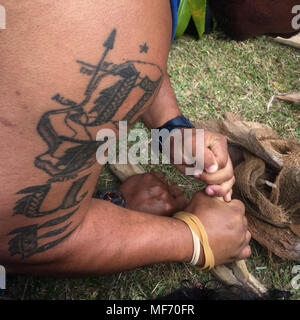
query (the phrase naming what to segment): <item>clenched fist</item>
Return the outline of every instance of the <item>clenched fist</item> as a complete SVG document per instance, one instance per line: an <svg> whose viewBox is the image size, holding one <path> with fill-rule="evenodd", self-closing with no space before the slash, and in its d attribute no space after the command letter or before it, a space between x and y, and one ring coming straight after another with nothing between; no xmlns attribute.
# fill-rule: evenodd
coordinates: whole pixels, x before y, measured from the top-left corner
<svg viewBox="0 0 300 320"><path fill-rule="evenodd" d="M228 202L231 201L232 191L232 187L235 182L235 180L232 163L228 152L227 139L223 135L205 130L204 133L204 145L199 148L204 148L203 155L204 168L203 173L195 174L195 178L199 179L207 184L206 191L207 195L211 196L222 197ZM193 156L196 154L196 145L197 141L196 134L196 129L181 129L183 139L181 140L185 142L184 148L191 148ZM180 172L184 173L187 167L193 168L193 165L189 165L185 162L183 156L182 163L183 164L173 164ZM175 145L171 139L171 160L174 162L174 158L172 158L178 152L175 148ZM184 137L185 130L192 130L192 134L185 138ZM198 159L198 163L200 163L200 159Z"/></svg>
<svg viewBox="0 0 300 320"><path fill-rule="evenodd" d="M184 211L195 214L201 221L205 228L208 236L209 243L214 254L216 265L224 264L244 259L251 255L251 250L249 244L251 237L248 227L247 220L245 216L245 208L242 202L238 200L233 200L229 203L224 202L216 198L212 198L208 196L203 192L196 193L191 201ZM200 257L202 266L205 262L203 254Z"/></svg>
<svg viewBox="0 0 300 320"><path fill-rule="evenodd" d="M138 211L159 215L169 216L177 211L183 210L188 203L188 200L184 197L180 188L172 184L171 182L164 180L162 175L158 173L144 173L146 174L135 175L127 179L118 189L120 191L124 194L126 201L126 208Z"/></svg>

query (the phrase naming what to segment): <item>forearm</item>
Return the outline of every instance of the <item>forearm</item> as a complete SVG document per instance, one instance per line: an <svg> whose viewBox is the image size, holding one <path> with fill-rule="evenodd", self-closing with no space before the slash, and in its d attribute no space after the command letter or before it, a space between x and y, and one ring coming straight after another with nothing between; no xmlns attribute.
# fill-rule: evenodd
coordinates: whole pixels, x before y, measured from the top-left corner
<svg viewBox="0 0 300 320"><path fill-rule="evenodd" d="M156 98L153 103L142 116L142 119L146 126L150 129L158 128L159 127L168 121L176 117L181 115L179 108L177 103L175 94L171 86L170 79L165 71L163 82Z"/></svg>
<svg viewBox="0 0 300 320"><path fill-rule="evenodd" d="M192 237L189 228L182 222L176 219L165 217L160 217L120 208L105 201L93 199L89 210L83 222L72 236L62 243L57 257L53 251L48 262L45 255L41 263L29 263L16 265L8 267L8 271L16 273L29 273L45 275L60 275L87 276L108 274L136 268L141 266L163 262L178 261L190 261L193 251Z"/></svg>

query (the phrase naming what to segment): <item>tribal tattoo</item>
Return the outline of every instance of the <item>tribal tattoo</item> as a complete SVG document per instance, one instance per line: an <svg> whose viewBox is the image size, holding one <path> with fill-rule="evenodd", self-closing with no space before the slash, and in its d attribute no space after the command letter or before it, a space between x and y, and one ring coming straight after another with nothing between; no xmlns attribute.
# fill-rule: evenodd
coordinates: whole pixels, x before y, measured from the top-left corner
<svg viewBox="0 0 300 320"><path fill-rule="evenodd" d="M86 198L88 191L81 191L89 177L89 174L79 178L79 174L94 165L96 161L96 152L99 146L107 141L97 141L93 138L92 129L110 123L118 130L118 121L128 121L130 125L134 123L137 115L142 109L155 95L162 81L162 70L156 64L138 60L129 60L120 64L107 61L107 57L114 48L117 32L115 28L103 44L104 51L97 65L78 60L77 63L80 67L80 74L91 78L84 92L82 101L79 102L66 98L57 92L51 99L63 108L50 110L44 113L38 123L37 128L38 133L47 146L47 150L36 157L34 163L36 167L44 171L50 177L44 185L33 186L20 190L17 194L26 195L16 202L13 215L22 215L32 219L52 215L61 210L72 210L62 216L49 220L41 225L35 224L15 229L7 235L15 235L9 242L9 251L11 255L19 255L24 259L53 248L66 239L75 231L76 227L71 228L72 224L71 218L80 207L80 203ZM51 189L53 184L70 181L70 185L60 204L51 210L42 211L41 207ZM125 115L120 116L119 111L126 103L128 106L129 98L131 107ZM149 47L145 42L140 48L140 53L147 54ZM54 238L49 242L39 246L39 239ZM142 76L141 68L151 71L151 76L147 74ZM57 129L57 123L64 123L64 127Z"/></svg>

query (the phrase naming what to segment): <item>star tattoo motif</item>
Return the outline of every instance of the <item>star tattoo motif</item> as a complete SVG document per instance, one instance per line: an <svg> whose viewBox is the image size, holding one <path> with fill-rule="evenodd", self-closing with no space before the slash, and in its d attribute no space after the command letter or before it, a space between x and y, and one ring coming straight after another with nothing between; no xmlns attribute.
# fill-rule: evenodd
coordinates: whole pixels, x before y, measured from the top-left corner
<svg viewBox="0 0 300 320"><path fill-rule="evenodd" d="M145 42L143 45L140 45L140 53L147 53L149 49L149 48Z"/></svg>

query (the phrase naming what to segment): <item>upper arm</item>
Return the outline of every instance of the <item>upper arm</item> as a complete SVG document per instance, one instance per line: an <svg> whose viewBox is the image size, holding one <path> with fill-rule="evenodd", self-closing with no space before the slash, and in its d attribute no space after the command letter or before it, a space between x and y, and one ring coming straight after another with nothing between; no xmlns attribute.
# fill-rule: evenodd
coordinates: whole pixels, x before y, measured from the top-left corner
<svg viewBox="0 0 300 320"><path fill-rule="evenodd" d="M2 163L0 181L6 188L0 193L0 205L2 209L0 216L0 256L18 260L32 257L57 247L71 235L84 218L101 168L96 162L95 154L100 142L94 141L99 129L109 127L117 131L118 120L125 120L132 124L140 113L151 104L159 89L162 79L162 72L167 62L171 33L171 14L168 0L143 1L137 0L120 1L102 0L77 1L72 0L56 1L20 2L16 0L8 0L3 3L7 13L7 29L0 33L1 45L0 55L1 67L0 94L1 124L0 159Z"/></svg>

